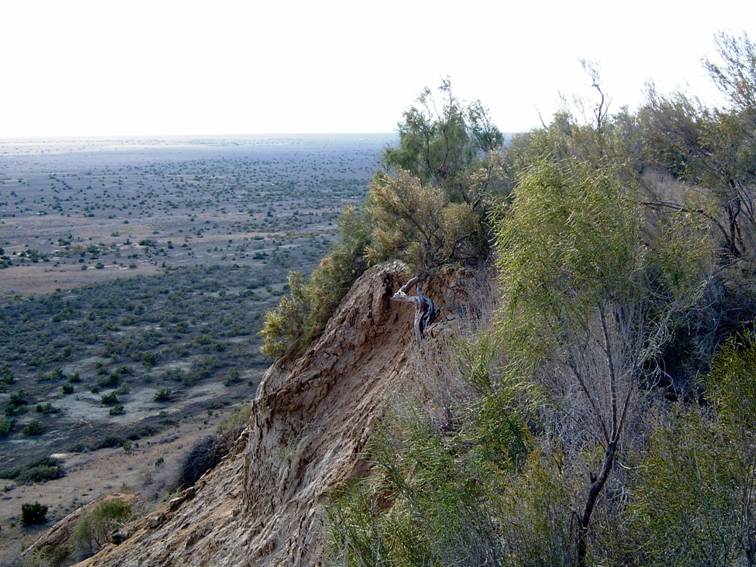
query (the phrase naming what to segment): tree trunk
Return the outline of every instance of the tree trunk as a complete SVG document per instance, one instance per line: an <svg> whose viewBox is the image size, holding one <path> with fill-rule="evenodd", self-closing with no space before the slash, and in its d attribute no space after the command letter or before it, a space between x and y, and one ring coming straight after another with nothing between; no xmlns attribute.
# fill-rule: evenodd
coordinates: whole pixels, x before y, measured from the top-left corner
<svg viewBox="0 0 756 567"><path fill-rule="evenodd" d="M605 484L612 469L616 452L617 440L613 440L606 448L603 464L598 476L591 474L591 482L586 501L582 515L578 519L578 529L576 547L576 565L579 567L585 567L586 565L588 531L590 523L590 519L597 500Z"/></svg>

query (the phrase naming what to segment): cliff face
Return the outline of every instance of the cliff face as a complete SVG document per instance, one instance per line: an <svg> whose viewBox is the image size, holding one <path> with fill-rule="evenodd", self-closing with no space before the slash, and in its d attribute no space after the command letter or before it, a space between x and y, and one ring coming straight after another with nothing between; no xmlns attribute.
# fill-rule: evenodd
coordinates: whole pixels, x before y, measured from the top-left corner
<svg viewBox="0 0 756 567"><path fill-rule="evenodd" d="M361 455L371 431L391 400L407 396L417 399L440 420L444 420L444 407L458 385L454 376L454 336L473 327L491 311L489 281L484 271L471 275L452 274L428 290L442 311L421 345L415 341L412 329L413 309L389 299L407 277L400 263L389 263L369 269L354 285L320 337L298 360L271 366L258 390L248 428L223 462L167 506L131 527L123 544L109 546L82 564L90 566L203 565L285 565L312 566L325 564L324 516L322 506L329 491L340 483L368 469Z"/></svg>

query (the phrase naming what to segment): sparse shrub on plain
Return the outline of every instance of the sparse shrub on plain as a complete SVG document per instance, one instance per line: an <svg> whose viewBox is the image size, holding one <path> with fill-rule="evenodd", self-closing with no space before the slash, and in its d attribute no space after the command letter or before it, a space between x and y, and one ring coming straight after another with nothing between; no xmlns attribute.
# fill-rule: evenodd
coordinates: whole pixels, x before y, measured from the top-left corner
<svg viewBox="0 0 756 567"><path fill-rule="evenodd" d="M42 435L45 431L45 428L39 420L32 420L26 424L22 430L22 433L26 436L30 437Z"/></svg>
<svg viewBox="0 0 756 567"><path fill-rule="evenodd" d="M166 388L162 388L157 391L153 397L153 401L161 403L167 402L171 400L172 395L172 391Z"/></svg>
<svg viewBox="0 0 756 567"><path fill-rule="evenodd" d="M46 523L47 519L48 506L41 504L38 502L34 502L34 503L22 505L22 513L21 518L22 524L26 526L39 525Z"/></svg>

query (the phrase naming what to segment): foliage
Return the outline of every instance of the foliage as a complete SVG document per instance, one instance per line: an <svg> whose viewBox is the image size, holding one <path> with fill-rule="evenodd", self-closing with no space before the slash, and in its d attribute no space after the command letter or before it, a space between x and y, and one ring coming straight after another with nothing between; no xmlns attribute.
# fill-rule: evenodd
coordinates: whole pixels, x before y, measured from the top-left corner
<svg viewBox="0 0 756 567"><path fill-rule="evenodd" d="M9 436L13 432L15 425L15 420L4 416L0 416L0 438Z"/></svg>
<svg viewBox="0 0 756 567"><path fill-rule="evenodd" d="M577 333L591 333L590 319L594 310L611 305L627 307L646 301L667 305L679 301L692 302L709 265L705 231L699 231L685 218L673 219L657 250L648 250L641 241L641 217L633 193L625 190L610 168L595 169L587 163L543 161L532 166L521 178L510 214L499 223L497 235L501 290L504 301L499 327L511 356L511 364L520 366L520 372L532 371L554 351L568 329L578 329ZM662 326L667 320L650 305L643 313L647 317L662 316L657 323ZM659 344L648 344L652 351L643 355L652 357ZM646 330L663 336L661 327Z"/></svg>
<svg viewBox="0 0 756 567"><path fill-rule="evenodd" d="M710 210L698 207L693 209L709 218L719 231L725 251L732 257L746 256L753 262L753 250L756 246L756 204L755 200L756 172L753 167L756 156L756 48L747 36L740 38L720 33L717 38L719 61L705 60L705 67L730 104L728 108L708 108L683 93L664 96L651 89L648 103L640 112L642 136L646 145L649 161L661 164L683 179L708 189L714 207ZM654 205L682 208L685 204L655 199Z"/></svg>
<svg viewBox="0 0 756 567"><path fill-rule="evenodd" d="M171 390L167 388L161 388L154 394L153 399L154 401L160 403L170 401L172 394ZM117 398L115 402L117 404Z"/></svg>
<svg viewBox="0 0 756 567"><path fill-rule="evenodd" d="M183 488L191 486L205 473L217 465L221 460L228 450L221 438L215 435L210 435L197 441L182 461L177 482L178 487Z"/></svg>
<svg viewBox="0 0 756 567"><path fill-rule="evenodd" d="M47 522L47 518L48 506L40 504L38 501L31 504L22 504L22 513L21 518L22 524L26 526L43 524Z"/></svg>
<svg viewBox="0 0 756 567"><path fill-rule="evenodd" d="M303 274L294 272L289 275L289 295L281 299L278 308L267 313L262 332L264 353L274 358L295 354L317 337L354 281L370 264L393 258L402 258L426 277L443 265L474 261L485 255L488 248L487 210L493 195L506 192L498 152L504 137L492 123L487 111L479 101L466 105L454 96L449 81L444 81L439 90L444 104L437 106L429 89L423 90L416 104L406 111L399 126L399 146L386 149L383 156L384 171L375 175L364 214L348 206L339 218L340 240L307 280Z"/></svg>
<svg viewBox="0 0 756 567"><path fill-rule="evenodd" d="M108 542L112 532L130 520L133 516L131 504L125 500L118 498L111 498L98 503L93 509L81 517L74 529L72 536L72 543L77 559L83 559L93 554L101 547Z"/></svg>
<svg viewBox="0 0 756 567"><path fill-rule="evenodd" d="M379 434L374 434L367 455L374 466L371 474L336 491L328 508L331 547L338 560L347 565L505 565L510 543L500 537L502 515L498 515L508 504L501 490L521 475L529 475L532 438L527 423L535 399L531 390L523 384L510 384L494 370L492 344L488 335L460 346L460 368L471 385L483 385L474 404L454 421L457 427L439 430L418 408L411 407L387 417Z"/></svg>
<svg viewBox="0 0 756 567"><path fill-rule="evenodd" d="M60 478L64 476L65 472L61 462L51 457L47 457L19 467L8 469L0 469L0 478L5 478L14 480L22 484L27 484L43 482Z"/></svg>
<svg viewBox="0 0 756 567"><path fill-rule="evenodd" d="M406 171L419 178L422 183L441 186L464 202L470 203L474 198L464 181L467 172L476 159L501 147L503 140L502 134L491 121L486 109L478 100L466 106L453 93L451 81L443 80L438 90L442 101L439 105L430 88L425 88L418 97L417 102L404 112L403 119L398 125L400 139L399 146L386 149L382 161L387 167Z"/></svg>
<svg viewBox="0 0 756 567"><path fill-rule="evenodd" d="M373 225L372 242L367 253L372 263L392 258L401 258L417 273L434 273L441 265L475 259L481 254L480 246L485 240L479 217L469 203L453 203L440 187L422 183L420 179L401 169L396 176L376 175L368 198L367 213Z"/></svg>
<svg viewBox="0 0 756 567"><path fill-rule="evenodd" d="M37 436L41 435L45 432L45 428L40 421L35 419L29 422L23 427L22 432L25 436Z"/></svg>
<svg viewBox="0 0 756 567"><path fill-rule="evenodd" d="M756 549L752 511L753 472L756 465L754 446L756 392L753 385L756 372L756 342L752 333L728 341L716 358L712 371L707 378L707 395L712 401L715 412L713 419L699 408L677 408L669 425L655 430L648 453L641 461L628 512L632 528L633 551L643 565L733 565L753 563Z"/></svg>
<svg viewBox="0 0 756 567"><path fill-rule="evenodd" d="M372 455L376 463L377 472L372 478L356 484L337 496L329 512L332 544L347 565L495 565L503 555L501 547L495 536L494 526L483 511L486 506L482 491L461 469L449 440L434 434L424 422L407 423L406 436L400 440L384 437L374 445Z"/></svg>
<svg viewBox="0 0 756 567"><path fill-rule="evenodd" d="M263 339L262 351L270 357L279 357L288 352L296 352L311 342L324 328L328 320L355 280L366 268L364 257L365 248L369 240L369 234L364 217L356 208L349 206L343 210L339 220L340 239L312 273L309 282L301 272L290 272L288 280L289 295L282 297L277 308L266 313L263 328L260 333Z"/></svg>

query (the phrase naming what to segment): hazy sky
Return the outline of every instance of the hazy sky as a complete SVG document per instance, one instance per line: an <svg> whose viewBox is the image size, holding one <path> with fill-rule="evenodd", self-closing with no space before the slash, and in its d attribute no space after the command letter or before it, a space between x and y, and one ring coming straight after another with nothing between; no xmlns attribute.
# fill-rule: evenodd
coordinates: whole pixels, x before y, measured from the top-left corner
<svg viewBox="0 0 756 567"><path fill-rule="evenodd" d="M712 34L719 29L756 36L756 0L682 1L498 1L310 1L66 0L0 0L0 137L172 134L226 134L321 132L384 132L393 130L403 111L424 85L437 85L442 76L450 76L460 97L481 99L491 108L495 121L504 131L518 131L538 125L538 109L547 118L559 104L559 93L589 95L588 81L578 62L581 57L598 61L615 109L624 103L634 105L641 99L644 82L651 79L664 89L687 86L708 98L712 94L699 60L712 52Z"/></svg>

